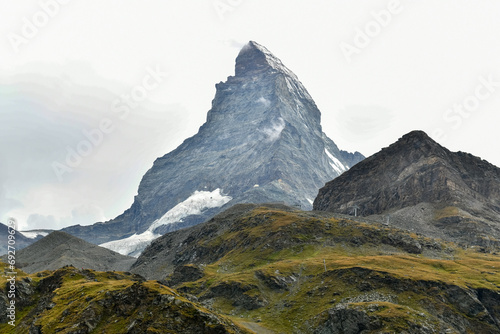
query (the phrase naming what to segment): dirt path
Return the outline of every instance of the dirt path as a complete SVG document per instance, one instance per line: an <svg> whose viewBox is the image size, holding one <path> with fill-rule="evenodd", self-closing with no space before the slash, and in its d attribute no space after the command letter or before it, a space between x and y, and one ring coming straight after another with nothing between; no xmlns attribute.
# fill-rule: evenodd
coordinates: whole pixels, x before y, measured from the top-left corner
<svg viewBox="0 0 500 334"><path fill-rule="evenodd" d="M276 334L276 333L268 329L263 327L256 323L252 322L239 322L239 324L243 326L257 334Z"/></svg>

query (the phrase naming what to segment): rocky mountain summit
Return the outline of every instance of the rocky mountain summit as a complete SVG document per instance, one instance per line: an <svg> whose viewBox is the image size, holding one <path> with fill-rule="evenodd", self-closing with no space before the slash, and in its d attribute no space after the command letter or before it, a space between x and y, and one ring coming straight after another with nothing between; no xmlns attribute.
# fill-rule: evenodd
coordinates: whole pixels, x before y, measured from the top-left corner
<svg viewBox="0 0 500 334"><path fill-rule="evenodd" d="M336 177L364 158L360 153L349 153L341 150L322 131L320 121L321 113L312 98L294 73L284 66L282 62L264 47L255 42L249 42L240 52L236 60L235 75L216 85L216 94L206 121L195 136L187 139L175 150L156 160L152 168L144 175L132 206L121 215L110 221L89 226L74 226L64 229L68 233L126 254L138 255L145 245L163 233L198 224L212 217L217 213L237 203L282 202L309 210L319 188L326 182Z"/></svg>
<svg viewBox="0 0 500 334"><path fill-rule="evenodd" d="M314 203L315 210L352 214L356 211L358 215L377 217L390 225L412 230L432 236L465 243L486 246L500 246L500 168L470 154L459 152L451 152L434 141L422 131L413 131L385 149L361 162L344 174L328 183L321 189Z"/></svg>

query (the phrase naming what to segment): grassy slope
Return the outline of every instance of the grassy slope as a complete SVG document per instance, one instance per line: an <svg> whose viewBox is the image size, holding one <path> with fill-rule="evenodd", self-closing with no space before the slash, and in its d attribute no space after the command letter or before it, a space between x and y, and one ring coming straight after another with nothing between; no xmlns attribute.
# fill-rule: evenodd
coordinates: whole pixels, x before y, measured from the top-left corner
<svg viewBox="0 0 500 334"><path fill-rule="evenodd" d="M409 322L420 325L438 325L438 319L431 317L425 307L434 292L425 290L418 293L417 287L424 282L433 282L435 294L440 294L439 286L455 286L475 289L484 288L500 292L500 257L492 254L485 254L472 250L464 250L442 241L439 251L411 254L395 248L378 244L374 241L392 233L390 228L376 227L361 223L330 218L304 217L298 212L284 212L263 207L253 211L239 223L239 229L229 231L215 240L198 240L199 247L208 248L232 241L236 243L234 249L217 261L204 267L205 276L198 281L184 283L178 286L182 290L191 292L202 298L214 287L221 284L235 283L246 290L244 294L267 302L266 306L252 310L241 308L228 298L215 298L214 308L224 314L253 321L259 321L261 325L281 333L290 333L305 330L304 323L321 317L322 313L341 303L350 308L362 308L383 320L387 330L401 330L407 327ZM303 241L282 249L272 246L290 237ZM263 283L262 276L286 282L281 289ZM349 272L360 268L372 273L366 278ZM430 239L410 235L417 241L433 243ZM399 289L392 289L390 285L393 281L401 282ZM363 288L363 284L370 284L371 280L379 283ZM388 302L373 296L388 296ZM362 245L357 241L351 241L362 238ZM406 285L409 291L404 291Z"/></svg>
<svg viewBox="0 0 500 334"><path fill-rule="evenodd" d="M27 275L19 271L18 279L30 278L35 291L31 298L31 305L17 310L15 329L7 324L0 324L0 333L27 333L33 323L41 329L42 333L71 333L79 329L85 332L89 329L93 333L124 333L131 329L138 333L192 333L193 331L203 333L246 333L245 330L235 325L227 318L217 315L201 306L188 300L173 290L154 281L141 281L135 276L128 273L112 272L98 272L90 270L80 270L73 267L65 267L53 272L47 271L31 275ZM46 288L58 286L51 295ZM48 303L39 308L44 297Z"/></svg>
<svg viewBox="0 0 500 334"><path fill-rule="evenodd" d="M92 323L93 333L122 333L134 323L147 324L145 333L169 333L165 328L175 318L166 318L161 312L172 314L186 323L199 322L200 314L220 314L229 331L244 331L230 324L228 319L269 329L277 333L291 333L304 332L328 319L328 311L334 308L361 310L379 321L385 331L401 332L411 326L418 328L442 328L440 314L444 317L452 311L471 322L481 321L481 316L449 305L451 288L500 290L500 256L493 254L481 253L475 250L465 250L448 243L440 242L414 235L408 237L426 246L421 254L411 254L400 248L379 242L398 232L389 228L299 212L289 212L264 207L253 210L243 217L222 235L214 239L204 238L195 241L197 247L207 250L216 250L222 245L231 244L231 250L213 263L195 264L203 269L204 276L197 281L181 283L175 288L198 296L207 308L191 302L173 290L154 281L138 282L133 276L123 273L83 271L67 267L58 271L29 275L34 286L54 275L61 276L61 286L54 291L51 308L44 309L36 323L45 332L68 333L75 324L83 325L82 311L101 315ZM130 301L109 305L110 296L129 296L132 287L141 288L143 302L130 309L126 306ZM31 306L18 311L18 324L16 333L27 333L35 308ZM234 296L216 294L218 286L225 292L236 286ZM160 295L165 295L167 308L160 309L156 300ZM9 334L10 326L0 323L0 332ZM36 292L33 298L39 300L42 292ZM28 275L18 274L19 280ZM168 301L178 300L177 304Z"/></svg>

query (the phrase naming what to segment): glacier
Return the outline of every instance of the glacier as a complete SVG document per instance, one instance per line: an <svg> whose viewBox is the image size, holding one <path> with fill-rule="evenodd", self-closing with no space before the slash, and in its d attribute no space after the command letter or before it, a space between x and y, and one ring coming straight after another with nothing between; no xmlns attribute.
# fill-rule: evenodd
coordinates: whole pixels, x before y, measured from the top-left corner
<svg viewBox="0 0 500 334"><path fill-rule="evenodd" d="M35 239L39 236L45 237L46 236L51 232L43 231L31 230L33 231L20 231L21 234L30 239Z"/></svg>
<svg viewBox="0 0 500 334"><path fill-rule="evenodd" d="M218 188L212 191L195 191L192 195L182 202L178 204L168 211L160 218L154 221L151 225L145 232L138 234L134 234L126 238L112 241L101 244L99 246L110 249L123 255L129 255L137 258L143 250L154 240L162 235L154 232L160 226L182 221L183 218L192 215L201 215L205 210L222 206L232 200L232 196L224 195L222 190Z"/></svg>
<svg viewBox="0 0 500 334"><path fill-rule="evenodd" d="M332 168L337 172L340 174L341 174L349 169L349 167L348 167L343 164L326 149L325 148L325 153L326 153L331 162L329 163Z"/></svg>

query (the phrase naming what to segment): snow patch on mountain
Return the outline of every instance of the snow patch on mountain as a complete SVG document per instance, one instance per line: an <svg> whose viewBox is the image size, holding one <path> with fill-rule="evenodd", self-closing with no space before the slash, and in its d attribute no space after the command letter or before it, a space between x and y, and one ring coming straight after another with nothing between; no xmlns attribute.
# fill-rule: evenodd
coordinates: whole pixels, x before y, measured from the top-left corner
<svg viewBox="0 0 500 334"><path fill-rule="evenodd" d="M206 210L212 208L220 207L232 200L232 196L223 195L221 190L218 188L213 191L195 191L191 196L168 211L159 219L155 220L147 230L140 234L135 234L124 239L116 240L99 245L124 255L128 255L138 257L140 254L150 243L161 235L153 232L160 226L182 221L182 219L191 215L199 215Z"/></svg>
<svg viewBox="0 0 500 334"><path fill-rule="evenodd" d="M264 130L260 130L265 134L266 138L266 141L271 142L273 142L278 139L281 134L281 133L285 127L285 121L280 116L277 121L271 123L271 126L263 129Z"/></svg>
<svg viewBox="0 0 500 334"><path fill-rule="evenodd" d="M263 104L265 107L269 107L271 103L269 100L262 96L256 101L259 103Z"/></svg>
<svg viewBox="0 0 500 334"><path fill-rule="evenodd" d="M195 191L189 198L175 206L161 217L160 219L155 220L148 230L153 231L163 225L181 221L184 218L190 215L200 215L204 210L212 208L220 207L232 200L232 196L223 195L220 189L218 188L211 192L207 191Z"/></svg>
<svg viewBox="0 0 500 334"><path fill-rule="evenodd" d="M20 233L26 237L27 238L31 239L35 239L39 236L45 237L46 236L51 232L43 231L38 231L34 230L32 231L21 231Z"/></svg>
<svg viewBox="0 0 500 334"><path fill-rule="evenodd" d="M100 245L99 246L112 250L123 255L127 255L135 257L138 257L140 254L152 241L161 236L160 234L156 234L148 230L140 234L135 234L126 238L118 240L111 241Z"/></svg>
<svg viewBox="0 0 500 334"><path fill-rule="evenodd" d="M325 148L325 152L330 160L332 162L329 162L329 163L334 170L340 174L341 174L349 169L349 168L344 165Z"/></svg>

